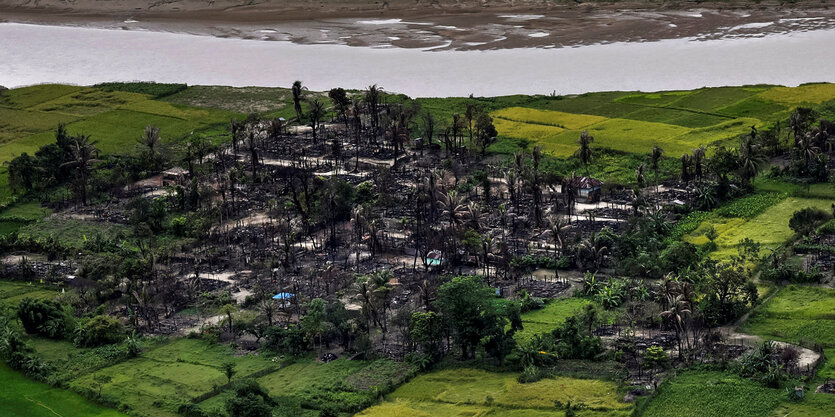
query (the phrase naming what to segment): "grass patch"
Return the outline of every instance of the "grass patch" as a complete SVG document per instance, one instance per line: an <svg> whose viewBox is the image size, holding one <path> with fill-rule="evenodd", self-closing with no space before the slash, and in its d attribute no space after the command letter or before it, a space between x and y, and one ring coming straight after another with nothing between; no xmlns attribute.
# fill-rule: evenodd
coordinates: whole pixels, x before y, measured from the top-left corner
<svg viewBox="0 0 835 417"><path fill-rule="evenodd" d="M659 393L649 404L641 416L645 417L733 416L738 417L757 417L769 415L779 405L785 394L784 390L766 388L758 382L742 378L738 376L719 372L688 371L680 374L672 380L662 385Z"/></svg>
<svg viewBox="0 0 835 417"><path fill-rule="evenodd" d="M591 301L580 298L564 298L550 301L544 308L527 312L522 315L523 330L516 332L515 339L521 343L527 342L535 335L550 332L564 323L566 319L583 308L586 304L591 304Z"/></svg>
<svg viewBox="0 0 835 417"><path fill-rule="evenodd" d="M499 415L556 415L555 401L583 404L587 407L586 415L626 416L630 414L633 405L620 401L617 385L613 382L591 379L578 379L566 377L547 378L534 383L522 384L516 382L516 373L500 373L468 368L458 368L438 371L419 376L394 391L384 403L364 411L358 415L380 416L390 412L406 412L410 407L430 413L437 407L443 415L453 415L450 406L455 406L462 415L472 408L478 411L483 407Z"/></svg>
<svg viewBox="0 0 835 417"><path fill-rule="evenodd" d="M0 281L0 301L9 305L16 306L23 298L45 299L51 299L59 294L58 289L31 282L9 281Z"/></svg>
<svg viewBox="0 0 835 417"><path fill-rule="evenodd" d="M122 224L71 219L48 219L43 221L27 225L18 231L20 237L41 240L52 238L59 242L62 246L69 246L78 249L83 248L86 239L94 238L97 234L106 239L127 238L131 232L130 227Z"/></svg>
<svg viewBox="0 0 835 417"><path fill-rule="evenodd" d="M74 393L31 380L0 363L0 378L3 382L0 391L0 407L3 417L126 417L126 415L111 409L101 407Z"/></svg>
<svg viewBox="0 0 835 417"><path fill-rule="evenodd" d="M761 213L750 219L712 216L705 220L692 232L684 236L684 240L697 245L706 244L708 240L705 234L712 225L719 235L716 241L719 249L711 254L717 258L726 258L737 253L737 246L742 239L749 238L766 247L777 247L790 239L795 234L788 226L789 220L795 211L808 207L816 207L829 211L832 202L828 200L793 197L788 197L766 209Z"/></svg>
<svg viewBox="0 0 835 417"><path fill-rule="evenodd" d="M219 367L222 362L231 361L235 363L239 379L274 366L272 362L260 356L233 356L231 350L227 347L195 339L178 339L145 352L142 356L100 369L77 378L70 382L69 386L75 390L88 392L97 389L94 378L98 375L108 375L112 381L102 387L102 396L109 401L120 404L130 410L132 415L153 417L158 416L175 416L177 407L226 383L227 379Z"/></svg>
<svg viewBox="0 0 835 417"><path fill-rule="evenodd" d="M3 91L0 95L0 106L19 109L23 109L37 105L67 95L87 89L84 87L56 84L43 84Z"/></svg>
<svg viewBox="0 0 835 417"><path fill-rule="evenodd" d="M773 87L759 94L758 96L767 100L792 106L796 106L806 104L819 104L830 100L835 99L835 84L822 84L807 84L796 87Z"/></svg>
<svg viewBox="0 0 835 417"><path fill-rule="evenodd" d="M835 347L835 290L825 288L796 286L792 285L784 288L754 312L751 316L741 327L742 331L768 338L796 343L801 339L811 340L828 347Z"/></svg>

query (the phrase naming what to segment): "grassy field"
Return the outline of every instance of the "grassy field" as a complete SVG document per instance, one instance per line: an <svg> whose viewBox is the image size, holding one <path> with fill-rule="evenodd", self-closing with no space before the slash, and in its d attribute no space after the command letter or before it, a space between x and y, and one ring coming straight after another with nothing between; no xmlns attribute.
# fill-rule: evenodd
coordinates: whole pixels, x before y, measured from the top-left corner
<svg viewBox="0 0 835 417"><path fill-rule="evenodd" d="M31 380L0 363L0 378L3 382L0 391L0 413L5 417L126 417L126 415L111 409L104 408L96 405L74 393Z"/></svg>
<svg viewBox="0 0 835 417"><path fill-rule="evenodd" d="M719 372L688 371L678 375L670 382L662 385L660 394L650 402L642 416L647 417L733 416L738 417L758 417L770 415L786 396L783 390L766 388L758 382Z"/></svg>
<svg viewBox="0 0 835 417"><path fill-rule="evenodd" d="M228 122L233 117L243 117L243 113L221 109L197 108L179 104L154 100L148 95L131 92L106 90L98 88L58 85L38 85L5 91L0 98L0 165L23 153L34 154L40 147L54 141L54 129L61 123L65 123L70 134L87 134L97 142L97 146L103 153L131 153L136 149L138 140L146 126L153 124L160 128L163 139L174 141L193 131L214 135L225 135ZM0 166L0 203L10 197L6 168Z"/></svg>
<svg viewBox="0 0 835 417"><path fill-rule="evenodd" d="M569 316L573 315L580 310L586 305L592 302L581 298L566 298L550 301L544 308L527 312L522 315L523 329L515 334L515 338L520 342L524 342L529 340L535 335L549 332L560 326Z"/></svg>
<svg viewBox="0 0 835 417"><path fill-rule="evenodd" d="M811 340L829 347L835 347L835 290L815 287L789 286L783 289L753 313L740 329L744 332L754 334L768 338L792 342L796 342L800 339Z"/></svg>
<svg viewBox="0 0 835 417"><path fill-rule="evenodd" d="M52 299L61 291L56 288L51 288L37 283L13 281L0 281L0 301L10 305L16 306L19 302L25 298L46 299Z"/></svg>
<svg viewBox="0 0 835 417"><path fill-rule="evenodd" d="M790 239L795 233L788 227L789 220L795 211L808 207L814 207L829 210L832 204L831 200L795 197L788 197L769 207L755 217L748 219L740 217L725 217L718 215L708 217L692 232L684 236L685 241L699 245L709 242L705 234L712 226L718 233L717 244L719 249L711 254L718 259L724 259L736 254L739 242L745 238L749 238L767 247L775 248Z"/></svg>
<svg viewBox="0 0 835 417"><path fill-rule="evenodd" d="M85 239L91 239L97 234L104 238L110 239L120 237L126 237L130 235L130 228L125 225L114 223L72 219L48 219L43 221L27 225L21 228L18 232L20 237L30 237L34 239L45 239L48 237L54 238L63 245L79 248L83 248Z"/></svg>
<svg viewBox="0 0 835 417"><path fill-rule="evenodd" d="M760 120L749 118L728 119L711 126L691 128L668 123L620 118L605 118L598 116L578 114L515 107L500 110L492 113L499 134L507 137L524 139L542 147L547 152L555 156L564 157L572 155L577 148L576 142L582 130L586 130L595 138L594 147L603 147L630 153L646 153L656 145L660 146L670 155L676 156L689 152L694 148L741 135L750 130L750 126L763 124Z"/></svg>
<svg viewBox="0 0 835 417"><path fill-rule="evenodd" d="M583 404L586 408L580 415L628 416L633 405L620 401L617 384L608 381L562 377L549 378L533 383L521 384L516 381L516 374L491 372L474 369L460 368L442 370L419 376L396 390L381 404L370 408L357 415L364 416L423 415L445 416L462 415L558 416L564 413L555 407L555 400L562 403Z"/></svg>
<svg viewBox="0 0 835 417"><path fill-rule="evenodd" d="M111 381L102 387L102 397L110 401L121 404L130 410L131 414L139 416L175 416L177 407L184 402L211 391L216 387L225 384L227 380L220 368L221 364L227 361L234 361L238 377L245 377L259 371L265 370L275 365L269 359L257 356L233 356L230 348L195 339L178 339L145 352L139 357L80 376L68 384L73 390L86 391L98 389L94 379L98 375L110 376Z"/></svg>

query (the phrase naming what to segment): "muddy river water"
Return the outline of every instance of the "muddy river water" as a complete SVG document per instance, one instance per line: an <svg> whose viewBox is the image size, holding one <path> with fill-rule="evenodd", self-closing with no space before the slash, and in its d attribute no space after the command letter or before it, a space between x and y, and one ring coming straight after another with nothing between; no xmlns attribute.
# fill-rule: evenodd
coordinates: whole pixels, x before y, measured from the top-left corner
<svg viewBox="0 0 835 417"><path fill-rule="evenodd" d="M375 83L390 91L401 92L414 97L525 94L566 94L612 90L639 90L648 91L762 83L789 85L820 81L835 82L835 30L830 28L769 33L758 36L689 37L638 42L612 42L563 47L530 47L472 50L439 47L355 46L222 37L183 33L10 23L0 23L0 85L11 87L50 82L88 85L99 82L145 80L240 86L288 86L296 79L302 80L310 89L322 90L334 87L361 88Z"/></svg>

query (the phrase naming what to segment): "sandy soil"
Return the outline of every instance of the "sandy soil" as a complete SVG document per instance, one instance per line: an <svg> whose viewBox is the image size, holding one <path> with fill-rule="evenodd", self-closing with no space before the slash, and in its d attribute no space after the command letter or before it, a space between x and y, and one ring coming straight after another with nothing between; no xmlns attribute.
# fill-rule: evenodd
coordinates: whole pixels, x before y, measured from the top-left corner
<svg viewBox="0 0 835 417"><path fill-rule="evenodd" d="M0 20L25 23L90 26L114 29L164 31L249 39L289 41L302 44L340 44L356 46L473 50L528 47L550 48L625 41L647 41L678 38L712 39L734 37L760 37L768 34L835 27L835 11L827 8L828 2L803 2L787 6L776 3L653 3L559 4L528 0L437 2L395 0L382 2L351 0L344 1L314 2L296 0L245 5L239 0L202 1L182 0L125 0L111 1L89 0L0 0Z"/></svg>

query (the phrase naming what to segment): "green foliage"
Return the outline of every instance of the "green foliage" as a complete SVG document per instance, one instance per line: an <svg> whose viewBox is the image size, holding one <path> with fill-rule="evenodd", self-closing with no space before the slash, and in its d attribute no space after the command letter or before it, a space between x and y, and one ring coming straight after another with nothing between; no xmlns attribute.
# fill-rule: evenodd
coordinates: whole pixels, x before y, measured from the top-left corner
<svg viewBox="0 0 835 417"><path fill-rule="evenodd" d="M752 194L736 200L715 210L716 214L724 217L735 218L741 218L750 219L755 217L767 210L770 207L786 198L786 195L781 193L759 193Z"/></svg>
<svg viewBox="0 0 835 417"><path fill-rule="evenodd" d="M832 219L832 213L820 208L807 207L797 211L793 214L789 221L789 226L792 230L800 235L807 235L811 233L820 226Z"/></svg>
<svg viewBox="0 0 835 417"><path fill-rule="evenodd" d="M768 415L778 405L785 394L779 390L767 388L756 382L734 375L718 372L689 371L680 374L670 381L665 382L659 389L659 394L651 400L642 417L688 417L697 415L714 416L731 415L741 417L756 417Z"/></svg>
<svg viewBox="0 0 835 417"><path fill-rule="evenodd" d="M515 309L515 314L498 308L497 304L493 302L494 290L483 284L481 277L475 276L457 276L440 287L436 304L452 332L457 344L461 349L463 358L471 358L475 353L475 349L486 339L488 350L491 343L512 343L512 338L506 338L505 325L514 323L514 316L518 316L518 305ZM507 349L503 347L493 353L500 361ZM516 326L512 326L509 331L511 336Z"/></svg>
<svg viewBox="0 0 835 417"><path fill-rule="evenodd" d="M64 338L72 329L73 324L72 318L68 315L60 304L54 301L25 298L19 303L17 311L17 315L27 333L41 335L52 338Z"/></svg>
<svg viewBox="0 0 835 417"><path fill-rule="evenodd" d="M80 346L91 347L114 343L125 340L125 331L123 326L119 320L110 316L98 315L80 325L75 336L75 344Z"/></svg>
<svg viewBox="0 0 835 417"><path fill-rule="evenodd" d="M94 85L93 87L109 91L121 91L149 95L155 98L159 98L171 95L184 90L188 87L186 84L165 83L145 82L110 82L108 83L102 83Z"/></svg>
<svg viewBox="0 0 835 417"><path fill-rule="evenodd" d="M272 409L275 404L265 389L260 386L255 380L244 380L238 382L233 390L234 394L226 400L226 410L230 417L272 417Z"/></svg>

